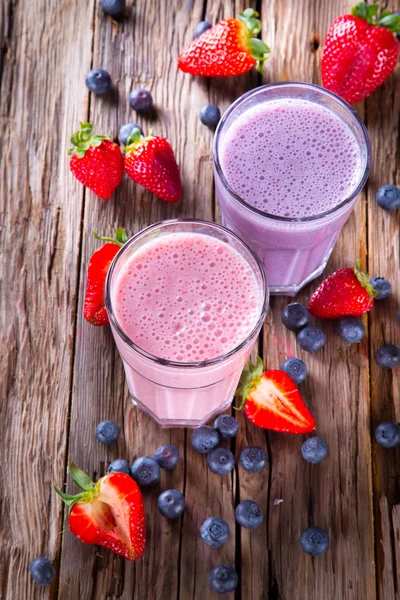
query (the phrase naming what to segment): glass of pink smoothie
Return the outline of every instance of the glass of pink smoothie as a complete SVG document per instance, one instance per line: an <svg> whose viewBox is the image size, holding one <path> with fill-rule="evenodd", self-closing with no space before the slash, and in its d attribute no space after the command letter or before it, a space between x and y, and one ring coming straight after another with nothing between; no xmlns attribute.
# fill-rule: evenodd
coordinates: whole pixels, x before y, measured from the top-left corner
<svg viewBox="0 0 400 600"><path fill-rule="evenodd" d="M350 214L369 173L371 158L371 150L367 130L354 109L336 95L318 86L302 83L282 83L258 87L245 94L232 104L221 120L215 134L213 151L216 191L220 206L223 225L236 233L256 251L264 266L271 294L294 295L307 283L322 273L341 230Z"/></svg>
<svg viewBox="0 0 400 600"><path fill-rule="evenodd" d="M196 220L171 220L152 225L131 238L117 254L109 270L106 285L106 306L113 334L124 365L129 391L135 403L164 427L197 427L230 406L244 365L248 359L265 317L268 303L268 289L263 268L256 254L234 234L220 225Z"/></svg>

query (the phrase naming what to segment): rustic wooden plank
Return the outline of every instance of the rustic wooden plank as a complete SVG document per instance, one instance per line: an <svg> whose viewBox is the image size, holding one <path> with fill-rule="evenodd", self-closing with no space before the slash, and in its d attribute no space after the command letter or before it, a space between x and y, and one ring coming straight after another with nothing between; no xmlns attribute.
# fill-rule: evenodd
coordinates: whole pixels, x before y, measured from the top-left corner
<svg viewBox="0 0 400 600"><path fill-rule="evenodd" d="M258 497L252 481L237 467L232 477L227 476L222 478L209 472L201 458L192 449L188 438L187 447L187 466L185 492L188 505L194 507L192 515L185 516L182 534L182 549L180 597L198 599L203 597L218 598L209 588L208 577L210 571L217 563L236 565L239 575L243 565L247 569L244 587L241 580L237 593L241 590L244 598L251 597L245 594L245 590L261 589L263 585L267 585L268 571L265 553L266 537L264 527L257 532L246 532L240 540L242 534L234 519L234 509L240 496L239 490L248 497ZM203 103L211 102L217 104L223 113L234 100L247 90L258 84L257 73L253 72L239 78L218 79L207 82L198 78L193 83L196 90L196 117ZM207 547L199 537L199 529L203 521L210 516L219 516L227 521L230 527L231 535L229 542L217 550ZM207 2L205 13L206 20L213 24L221 19L233 16L248 6L256 7L256 2L233 2L227 0L221 3ZM208 164L206 189L212 198L212 162L211 158L212 132L199 125L207 141L207 146L203 164ZM235 447L241 449L257 438L248 437L247 442L244 423L237 444L232 442L231 447L235 454ZM191 39L193 30L199 19L192 13L187 43ZM216 221L219 221L219 212L217 204L214 209ZM212 213L206 213L203 217L212 221ZM226 597L233 597L232 593Z"/></svg>
<svg viewBox="0 0 400 600"><path fill-rule="evenodd" d="M181 465L172 473L164 473L159 488L148 490L144 493L148 523L148 551L135 566L104 551L83 546L68 533L64 537L60 591L60 598L132 598L148 598L150 588L153 599L176 598L179 590L181 529L188 522L196 522L191 518L199 506L191 495L187 493L187 510L183 522L170 522L159 515L156 507L157 493L172 486L184 490L188 482L184 479L185 457L184 432L179 430L162 430L145 415L131 406L126 388L122 367L109 331L94 330L81 319L86 265L97 244L89 234L94 229L109 233L118 225L124 225L130 234L154 222L171 217L195 216L212 219L212 189L211 134L198 121L198 111L207 98L207 92L189 77L177 71L176 62L179 51L191 40L193 21L202 20L202 2L195 2L190 13L186 2L176 2L173 7L162 2L153 3L151 12L144 3L132 3L128 17L118 24L96 11L94 54L96 65L109 69L116 87L111 98L92 98L91 119L97 128L116 136L120 125L138 116L129 109L127 98L129 91L135 87L145 87L151 91L156 105L156 116L149 121L142 117L137 119L143 127L167 136L175 150L184 183L184 198L176 205L166 205L126 178L112 200L104 203L90 193L86 194L81 279L73 396L72 400L70 458L93 475L98 475L110 461L121 455L132 461L136 456L153 453L156 447L166 441L178 446L182 456ZM117 446L108 449L100 446L94 437L94 427L103 418L111 418L123 425L123 433ZM196 469L189 476L199 481Z"/></svg>
<svg viewBox="0 0 400 600"><path fill-rule="evenodd" d="M1 461L1 493L0 596L6 600L13 598L36 599L56 596L57 578L49 589L35 584L28 571L29 562L38 555L48 555L57 565L60 549L61 507L52 490L52 481L63 480L68 426L67 421L71 381L77 278L77 269L83 190L70 179L66 158L72 124L86 116L88 98L82 80L91 60L91 36L92 2L75 4L51 0L47 2L2 2L2 48L4 55L0 117L2 140L0 151L1 177L0 181L2 249L1 273L2 291L1 315L4 326L1 339L1 394L0 417L3 427L0 443ZM57 24L62 20L62 36Z"/></svg>
<svg viewBox="0 0 400 600"><path fill-rule="evenodd" d="M369 316L371 373L371 398L372 408L371 431L373 442L373 474L377 591L378 599L399 598L400 559L398 551L398 533L400 525L398 506L400 502L400 489L398 484L400 473L400 449L386 450L377 445L373 436L376 426L383 421L400 421L400 403L399 368L389 371L380 368L375 361L376 350L384 343L400 344L400 328L397 320L400 298L400 256L399 233L400 215L383 210L376 204L375 195L378 188L385 183L394 183L400 186L400 165L398 152L400 136L399 120L400 102L398 91L400 83L400 70L398 65L396 70L386 83L367 100L366 106L367 122L374 154L368 193L369 250L368 257L369 272L373 275L386 277L392 282L393 292L390 298L376 302ZM389 9L400 11L400 0L389 2Z"/></svg>
<svg viewBox="0 0 400 600"><path fill-rule="evenodd" d="M375 598L369 423L368 348L366 339L359 347L345 347L336 335L332 324L322 324L328 341L323 351L313 355L303 352L296 344L295 336L283 327L279 319L282 308L291 300L284 298L273 298L265 329L264 348L268 367L275 368L288 356L299 356L307 363L309 374L301 389L308 404L316 417L318 434L328 442L330 456L320 465L312 466L304 462L299 451L303 438L270 433L269 438L272 468L269 514L269 545L271 569L270 591L274 598L291 598L294 592L299 600L314 598ZM276 15L274 56L267 66L266 80L302 80L320 83L319 66L323 39L329 25L335 17L347 11L349 5L342 0L326 3L304 0L300 2L263 3L263 14ZM362 196L344 229L326 270L328 274L340 267L353 264L357 257L365 258L366 237L365 196ZM327 554L314 560L303 553L299 547L300 531L311 525L321 526L329 531L332 543ZM318 281L306 287L296 298L306 304ZM278 505L274 505L275 498L284 500Z"/></svg>

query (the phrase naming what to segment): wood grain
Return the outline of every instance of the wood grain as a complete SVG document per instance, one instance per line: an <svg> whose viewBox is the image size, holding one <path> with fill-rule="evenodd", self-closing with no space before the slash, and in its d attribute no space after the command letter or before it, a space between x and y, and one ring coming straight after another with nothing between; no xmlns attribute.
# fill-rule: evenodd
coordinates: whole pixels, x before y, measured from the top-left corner
<svg viewBox="0 0 400 600"><path fill-rule="evenodd" d="M33 581L28 570L29 562L38 555L47 555L58 564L62 523L60 504L52 489L52 482L63 479L68 429L68 418L78 272L77 267L83 190L71 181L65 156L72 126L86 115L88 96L82 83L91 61L90 31L93 6L91 2L78 4L50 0L46 2L2 3L3 64L0 118L3 142L0 148L1 245L2 249L1 274L2 290L1 315L3 327L1 337L1 391L0 418L4 429L0 439L1 521L0 596L5 599L19 598L23 599L55 597L57 581L49 588L39 588ZM86 36L89 31L88 43L78 46L75 39ZM62 21L62 38L55 30Z"/></svg>
<svg viewBox="0 0 400 600"><path fill-rule="evenodd" d="M326 272L351 264L359 257L373 275L388 276L394 288L392 298L378 303L365 321L369 333L357 348L340 342L333 324L322 324L328 340L323 351L312 356L298 349L294 335L281 325L280 312L289 299L273 298L258 348L268 367L278 367L287 356L301 356L310 372L301 389L318 423L317 431L329 444L329 457L320 465L305 464L299 452L303 438L262 432L239 415L241 429L231 447L237 458L245 445L261 445L269 455L268 469L254 476L238 467L227 477L212 475L190 445L190 431L161 429L130 403L122 366L109 330L90 327L82 318L87 263L98 244L91 234L94 229L108 235L121 225L131 234L156 221L176 217L220 218L214 195L211 150L213 133L199 122L198 111L207 102L217 103L223 112L240 94L258 84L293 79L318 83L323 40L330 22L350 8L345 0L322 3L315 0L169 0L128 0L125 17L118 21L104 15L97 0L84 3L73 0L4 0L0 13L0 121L3 133L0 154L1 249L5 258L0 264L2 300L0 438L0 595L1 599L118 600L217 599L208 586L208 572L217 563L235 564L240 580L235 600L400 600L400 523L399 450L385 451L370 438L379 421L400 418L399 369L389 372L376 366L373 354L382 343L400 343L399 312L399 215L379 209L374 200L376 189L385 182L399 183L399 68L382 88L357 109L369 128L374 155L371 178L337 244ZM148 550L136 565L100 549L83 545L68 531L61 503L52 490L52 482L66 482L66 464L71 459L95 478L102 476L110 462L119 456L131 461L167 442L175 444L182 454L179 466L171 473L163 472L160 485L144 493L148 527ZM174 206L162 202L126 178L110 201L102 201L72 179L66 159L70 133L88 118L100 133L109 133L116 140L121 124L132 120L169 138L180 164L184 188L183 199ZM212 22L235 14L250 4L262 13L262 37L273 49L262 79L254 72L241 77L209 81L185 75L176 69L177 54L191 41L196 23L204 18ZM300 532L311 524L327 528L332 540L327 555L313 560L299 549ZM216 551L202 543L198 530L205 517L219 515L230 523L231 540ZM187 507L183 519L172 523L157 513L157 493L172 486L184 491ZM262 508L266 519L260 528L250 532L235 525L234 510L239 500L253 498ZM35 586L28 572L29 561L42 553L53 559L58 575L50 588ZM113 91L104 97L89 95L83 81L90 67L105 67L113 78ZM128 91L138 86L151 90L156 107L148 118L136 115L127 104ZM105 418L119 422L122 431L118 444L106 448L95 441L95 425ZM316 282L299 294L299 300L307 303ZM400 11L399 0L390 5Z"/></svg>
<svg viewBox="0 0 400 600"><path fill-rule="evenodd" d="M264 352L269 368L277 368L286 357L298 356L306 362L309 374L300 388L317 421L317 433L327 441L330 455L322 464L313 466L302 460L300 449L303 438L269 433L271 460L271 481L269 515L269 542L271 573L270 586L277 598L290 599L295 589L298 600L329 598L375 598L369 421L368 358L368 340L363 340L359 347L345 346L335 332L333 324L321 324L327 339L325 349L315 355L304 352L297 345L294 334L285 329L278 316L288 300L284 298L273 298L264 333ZM275 9L267 2L262 8L276 16L275 38L279 44L269 65L267 80L301 80L320 83L319 66L324 35L333 18L349 9L345 2L320 3L310 0L300 3L278 2ZM362 195L337 244L326 270L328 274L340 267L353 264L358 256L365 260L366 238L365 195ZM313 560L298 549L300 532L311 524L328 530L331 540L329 553ZM317 281L305 288L296 299L307 304ZM275 497L284 501L274 506Z"/></svg>
<svg viewBox="0 0 400 600"><path fill-rule="evenodd" d="M397 318L400 307L400 273L399 266L400 250L399 237L400 215L380 209L375 199L377 189L388 182L400 185L400 100L398 92L400 88L400 70L398 65L396 70L389 80L366 101L366 119L374 155L368 190L368 245L370 250L368 254L368 267L371 275L387 277L391 281L393 292L388 299L376 302L369 319L370 342L371 396L372 416L371 420L375 529L375 538L377 581L377 596L379 600L400 599L400 572L399 539L400 517L399 511L400 497L400 449L387 450L377 445L373 436L376 426L383 421L400 421L400 367L390 371L380 368L375 361L375 353L381 345L390 343L400 345L400 328ZM400 11L400 1L388 3L390 9Z"/></svg>

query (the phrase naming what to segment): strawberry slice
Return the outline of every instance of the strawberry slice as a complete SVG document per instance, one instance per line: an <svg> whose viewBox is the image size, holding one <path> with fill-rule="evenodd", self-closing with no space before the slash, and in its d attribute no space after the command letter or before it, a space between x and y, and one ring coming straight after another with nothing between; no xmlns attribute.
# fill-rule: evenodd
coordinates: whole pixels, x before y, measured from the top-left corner
<svg viewBox="0 0 400 600"><path fill-rule="evenodd" d="M94 231L94 236L98 239L103 241L110 242L105 244L92 254L88 267L88 271L86 292L84 302L84 318L93 325L98 326L104 326L110 323L109 321L105 306L104 291L107 273L112 261L120 248L128 239L124 228L117 228L115 239L99 236Z"/></svg>
<svg viewBox="0 0 400 600"><path fill-rule="evenodd" d="M71 463L69 467L69 472L73 480L84 491L76 495L67 495L54 486L55 490L69 507L70 511L68 521L71 532L79 538L83 543L100 545L134 562L142 556L146 545L144 504L141 493L135 481L124 473L114 472L102 477L95 485L86 474Z"/></svg>
<svg viewBox="0 0 400 600"><path fill-rule="evenodd" d="M244 407L244 412L248 419L256 426L277 431L298 434L312 432L316 426L315 419L306 406L292 378L282 370L270 370L263 372L263 364L261 358L257 356L257 364L248 363L248 370L243 371L237 392L243 399L240 409Z"/></svg>

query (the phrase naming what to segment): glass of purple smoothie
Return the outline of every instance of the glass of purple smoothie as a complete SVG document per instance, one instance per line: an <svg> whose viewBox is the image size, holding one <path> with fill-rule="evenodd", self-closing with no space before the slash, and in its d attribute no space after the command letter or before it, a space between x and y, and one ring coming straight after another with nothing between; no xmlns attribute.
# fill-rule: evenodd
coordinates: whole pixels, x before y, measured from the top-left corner
<svg viewBox="0 0 400 600"><path fill-rule="evenodd" d="M269 285L270 293L293 296L306 284L323 272L338 237L368 177L371 159L371 149L367 130L354 109L336 95L318 86L304 83L290 82L262 86L246 93L233 103L221 120L215 134L213 151L216 191L221 210L222 224L245 240L256 252L264 265Z"/></svg>

